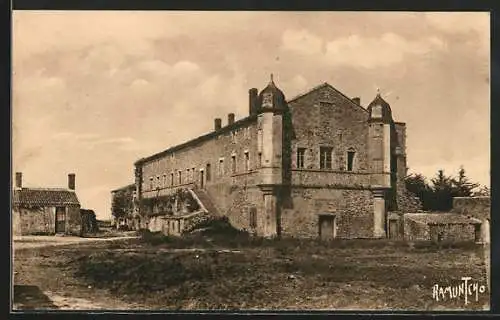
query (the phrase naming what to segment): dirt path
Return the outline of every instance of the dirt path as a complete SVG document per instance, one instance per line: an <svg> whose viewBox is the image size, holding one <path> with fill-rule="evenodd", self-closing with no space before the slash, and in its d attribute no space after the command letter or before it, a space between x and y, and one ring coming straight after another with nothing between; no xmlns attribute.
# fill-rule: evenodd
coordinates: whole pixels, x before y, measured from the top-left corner
<svg viewBox="0 0 500 320"><path fill-rule="evenodd" d="M59 246L77 244L94 243L101 242L114 241L118 241L139 238L136 236L127 236L104 238L92 238L70 237L44 236L24 236L20 237L14 237L13 246L14 250L17 251L25 249L31 249L47 247L55 246Z"/></svg>
<svg viewBox="0 0 500 320"><path fill-rule="evenodd" d="M121 310L132 310L143 309L143 305L127 303L118 299L107 291L96 289L78 279L74 279L68 270L58 267L59 263L65 264L70 256L64 255L54 255L53 250L61 250L60 246L66 246L65 250L70 250L76 244L79 248L86 247L91 250L100 250L99 246L110 241L122 241L134 238L135 237L127 237L100 239L73 239L69 237L63 239L49 239L53 242L42 239L36 243L24 242L14 244L15 251L14 270L13 311L24 310L48 310L52 309L69 310L100 310L104 309Z"/></svg>

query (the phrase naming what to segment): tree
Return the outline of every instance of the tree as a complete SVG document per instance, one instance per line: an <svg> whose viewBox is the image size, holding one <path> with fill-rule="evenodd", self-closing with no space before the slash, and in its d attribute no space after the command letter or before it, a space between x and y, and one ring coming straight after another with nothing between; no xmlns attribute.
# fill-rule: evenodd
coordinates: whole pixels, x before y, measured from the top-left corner
<svg viewBox="0 0 500 320"><path fill-rule="evenodd" d="M422 206L424 210L432 210L432 201L433 191L427 182L425 177L421 174L410 174L405 179L405 185L407 190L415 195L421 200Z"/></svg>
<svg viewBox="0 0 500 320"><path fill-rule="evenodd" d="M433 192L433 210L438 211L447 211L451 210L453 202L453 195L454 191L453 178L444 174L444 170L439 170L435 178L431 179Z"/></svg>
<svg viewBox="0 0 500 320"><path fill-rule="evenodd" d="M129 197L127 197L127 193L123 192L117 192L113 195L112 200L112 214L115 218L119 218L127 216L131 211L132 207L132 199Z"/></svg>
<svg viewBox="0 0 500 320"><path fill-rule="evenodd" d="M486 186L482 186L477 188L479 189L473 193L473 196L485 196L490 197L491 195L491 191L489 187Z"/></svg>
<svg viewBox="0 0 500 320"><path fill-rule="evenodd" d="M473 195L473 190L479 187L480 185L481 184L469 182L471 181L466 177L464 168L461 166L458 174L458 178L452 180L453 186L453 196L458 197L469 197Z"/></svg>
<svg viewBox="0 0 500 320"><path fill-rule="evenodd" d="M413 174L405 178L405 184L408 191L413 193L419 197L422 203L424 210L435 211L448 211L452 209L453 201L453 197L469 197L475 194L473 190L480 186L479 184L471 182L465 173L465 169L461 167L456 178L445 175L444 170L439 170L434 178L430 179L432 183L428 184L425 177L421 174ZM489 190L488 188L482 190L483 194L488 194Z"/></svg>

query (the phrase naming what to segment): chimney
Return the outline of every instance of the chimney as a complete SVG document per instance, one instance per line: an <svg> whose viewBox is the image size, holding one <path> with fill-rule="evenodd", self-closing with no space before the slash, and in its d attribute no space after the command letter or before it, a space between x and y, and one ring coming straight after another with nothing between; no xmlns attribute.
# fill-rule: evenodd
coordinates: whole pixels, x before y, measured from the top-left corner
<svg viewBox="0 0 500 320"><path fill-rule="evenodd" d="M361 105L360 97L355 97L351 99L353 100L352 101L358 105Z"/></svg>
<svg viewBox="0 0 500 320"><path fill-rule="evenodd" d="M22 173L20 172L16 172L16 188L21 189L22 187Z"/></svg>
<svg viewBox="0 0 500 320"><path fill-rule="evenodd" d="M221 129L221 119L219 118L215 118L214 123L214 130L216 131Z"/></svg>
<svg viewBox="0 0 500 320"><path fill-rule="evenodd" d="M256 88L251 88L249 91L249 115L252 115L257 114L257 105L258 93L258 89Z"/></svg>
<svg viewBox="0 0 500 320"><path fill-rule="evenodd" d="M227 117L228 125L230 125L234 123L235 118L235 114L233 113L229 113Z"/></svg>
<svg viewBox="0 0 500 320"><path fill-rule="evenodd" d="M69 174L68 175L68 189L73 190L75 190L75 174L73 173Z"/></svg>

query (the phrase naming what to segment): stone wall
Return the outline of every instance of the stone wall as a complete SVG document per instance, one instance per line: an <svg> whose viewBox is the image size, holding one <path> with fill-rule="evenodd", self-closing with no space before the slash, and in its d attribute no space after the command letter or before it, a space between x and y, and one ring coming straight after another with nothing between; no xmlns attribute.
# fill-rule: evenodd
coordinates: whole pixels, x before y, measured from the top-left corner
<svg viewBox="0 0 500 320"><path fill-rule="evenodd" d="M69 234L77 236L77 235L81 235L82 229L82 222L80 210L80 206L68 206L66 210L66 233Z"/></svg>
<svg viewBox="0 0 500 320"><path fill-rule="evenodd" d="M170 194L172 189L193 183L200 184L200 170L204 170L205 177L204 186L209 187L216 184L231 184L234 177L245 172L245 153L248 151L250 170L257 168L258 163L257 146L257 121L249 121L231 130L223 131L219 134L211 138L153 160L148 160L142 167L143 182L141 188L143 197L153 197L164 194ZM232 173L232 156L235 156L236 164L236 171ZM207 164L210 164L210 174L207 173ZM181 173L179 182L179 170ZM211 177L207 180L207 174ZM224 169L219 169L220 165Z"/></svg>
<svg viewBox="0 0 500 320"><path fill-rule="evenodd" d="M404 218L403 220L404 240L411 241L425 241L430 240L429 228L427 224L419 223L410 219Z"/></svg>
<svg viewBox="0 0 500 320"><path fill-rule="evenodd" d="M11 212L12 233L12 235L18 236L22 235L22 228L20 215L20 211L17 209L13 208Z"/></svg>
<svg viewBox="0 0 500 320"><path fill-rule="evenodd" d="M289 103L289 107L292 115L293 134L292 143L292 168L297 168L296 159L297 148L306 148L305 159L305 169L319 169L320 163L320 146L329 146L333 148L332 170L345 170L347 151L350 147L356 151L353 172L368 172L367 152L368 134L368 112L331 87L326 86Z"/></svg>
<svg viewBox="0 0 500 320"><path fill-rule="evenodd" d="M152 198L172 194L179 188L200 186L201 171L204 171L204 187L218 213L227 217L236 228L249 230L258 233L263 232L267 217L264 213L264 195L258 185L266 181L271 185L282 180L286 189L278 199L277 215L281 217L282 234L298 236L316 237L318 233L318 213L333 211L337 214L337 236L343 238L362 237L373 237L373 196L370 188L374 185L388 185L389 174L370 172L368 111L327 84L318 89L289 102L289 109L284 115L282 124L279 116L272 117L273 129L258 127L265 117L249 117L226 127L175 148L168 153L161 153L139 163L136 172L138 190L142 198ZM322 146L332 148L332 168L320 169L320 150ZM306 148L304 168L297 168L297 148ZM356 152L352 172L347 171L347 150ZM257 210L256 228L252 228L250 221L251 213ZM261 168L259 159L271 164L274 168ZM249 168L245 166L245 154L249 154ZM236 160L236 170L232 170L233 155ZM281 125L287 130L281 139ZM265 129L265 137L261 139L260 129ZM273 200L267 200L268 208L273 206ZM263 141L272 141L272 148L267 145ZM283 147L278 150L280 139Z"/></svg>
<svg viewBox="0 0 500 320"><path fill-rule="evenodd" d="M452 212L469 215L473 217L481 220L490 219L491 213L491 197L454 197L453 200L453 205Z"/></svg>
<svg viewBox="0 0 500 320"><path fill-rule="evenodd" d="M35 207L31 208L13 207L13 215L17 215L19 217L19 221L17 225L20 227L20 230L14 230L15 234L21 235L42 234L55 234L55 207Z"/></svg>
<svg viewBox="0 0 500 320"><path fill-rule="evenodd" d="M373 197L371 191L367 190L356 190L317 188L296 188L292 190L292 201L288 204L288 208L284 208L281 215L282 227L282 234L285 236L308 237L317 237L319 233L318 217L317 213L324 213L328 212L336 214L337 234L338 238L373 238Z"/></svg>
<svg viewBox="0 0 500 320"><path fill-rule="evenodd" d="M404 239L408 241L437 241L438 234L441 234L441 240L446 241L475 241L475 226L471 224L452 224L430 225L415 222L409 219L404 219Z"/></svg>
<svg viewBox="0 0 500 320"><path fill-rule="evenodd" d="M13 233L16 235L52 234L55 234L55 207L51 206L45 207L34 207L30 208L14 207L12 212L13 216ZM66 209L66 226L65 224L66 232L64 233L78 236L81 232L81 223L80 206L68 206Z"/></svg>

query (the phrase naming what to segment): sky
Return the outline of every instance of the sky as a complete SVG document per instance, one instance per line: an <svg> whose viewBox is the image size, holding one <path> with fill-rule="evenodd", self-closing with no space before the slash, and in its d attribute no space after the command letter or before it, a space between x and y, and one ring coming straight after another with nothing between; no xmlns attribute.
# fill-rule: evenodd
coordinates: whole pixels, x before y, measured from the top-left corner
<svg viewBox="0 0 500 320"><path fill-rule="evenodd" d="M275 82L290 99L326 81L348 96L361 98L361 104L366 107L380 89L381 96L390 103L395 121L407 123L407 159L409 170L432 178L440 168L450 175L455 175L462 164L471 180L490 186L490 52L489 13L321 12L267 12L107 11L14 11L12 46L12 164L13 172L23 172L23 187L67 187L67 173L76 173L76 189L83 208L94 209L99 219L110 218L111 190L134 182L134 161L213 130L214 117L222 117L224 126L229 112L235 113L237 121L248 113L248 89L255 87L263 90L273 72Z"/></svg>

